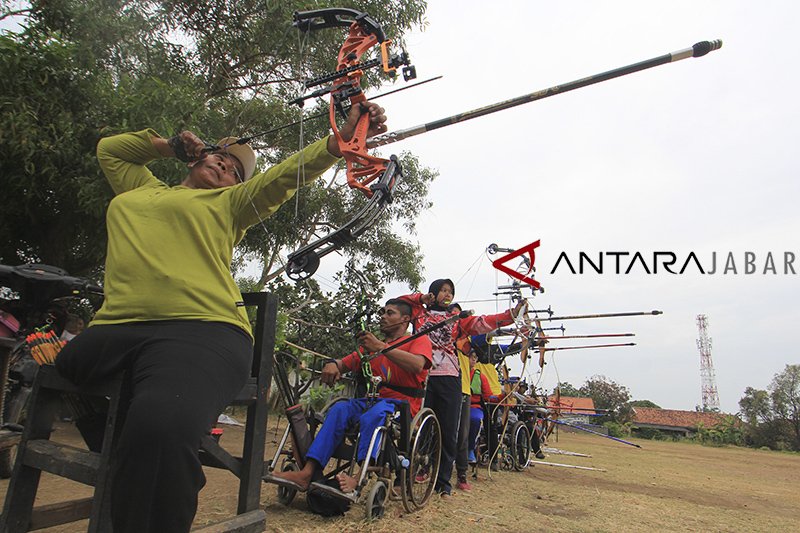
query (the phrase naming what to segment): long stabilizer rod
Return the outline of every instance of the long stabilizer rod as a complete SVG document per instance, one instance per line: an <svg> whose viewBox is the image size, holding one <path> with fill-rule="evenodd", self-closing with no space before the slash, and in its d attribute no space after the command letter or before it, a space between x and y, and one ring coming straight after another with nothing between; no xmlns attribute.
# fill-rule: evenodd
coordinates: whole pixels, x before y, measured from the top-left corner
<svg viewBox="0 0 800 533"><path fill-rule="evenodd" d="M723 46L721 40L698 42L691 47L650 59L583 78L476 109L406 129L375 136L367 141L367 147L372 148L393 143L414 136L447 126L483 116L517 106L574 90L658 66L693 57L701 57Z"/></svg>
<svg viewBox="0 0 800 533"><path fill-rule="evenodd" d="M556 317L544 317L540 318L538 316L535 320L544 321L571 320L578 319L587 319L606 318L621 317L636 316L659 315L664 313L658 310L652 310L654 311L642 312L607 313L605 314L577 315Z"/></svg>

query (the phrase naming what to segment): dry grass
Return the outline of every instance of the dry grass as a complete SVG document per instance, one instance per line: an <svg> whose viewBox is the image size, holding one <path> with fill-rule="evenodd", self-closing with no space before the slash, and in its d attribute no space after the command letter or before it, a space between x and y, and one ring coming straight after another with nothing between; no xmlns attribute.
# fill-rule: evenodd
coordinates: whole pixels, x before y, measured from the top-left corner
<svg viewBox="0 0 800 533"><path fill-rule="evenodd" d="M550 532L641 531L797 531L800 513L800 455L734 448L712 448L691 444L636 440L644 449L637 449L589 435L561 433L559 441L552 446L593 455L590 459L552 454L547 461L605 468L607 473L542 466L535 466L522 473L510 472L493 473L491 480L483 469L471 492L457 492L449 500L434 499L425 509L412 515L404 514L400 502L390 502L386 517L374 523L364 522L364 506L354 506L346 516L338 519L324 519L309 513L302 495L288 508L277 502L274 486L263 485L262 499L268 514L268 532L387 532L546 531ZM208 483L202 494L196 525L218 521L234 513L236 496L235 478L229 473L207 469ZM53 502L89 493L88 489L64 480L43 476L39 502ZM222 442L233 449L241 443L241 429L226 429ZM59 533L85 530L85 522L50 530ZM66 442L76 438L70 426L61 426L59 433ZM0 495L4 495L8 481L0 482ZM268 445L276 438L270 427Z"/></svg>

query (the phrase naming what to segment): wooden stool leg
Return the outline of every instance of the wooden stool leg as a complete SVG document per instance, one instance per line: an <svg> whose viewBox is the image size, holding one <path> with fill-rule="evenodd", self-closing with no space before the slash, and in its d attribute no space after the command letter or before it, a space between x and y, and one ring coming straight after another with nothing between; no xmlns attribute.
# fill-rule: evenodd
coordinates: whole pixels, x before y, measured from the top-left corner
<svg viewBox="0 0 800 533"><path fill-rule="evenodd" d="M110 397L109 409L106 421L101 457L100 468L98 472L97 483L95 487L94 500L89 524L88 533L104 533L112 531L111 512L111 494L113 463L113 451L122 426L121 420L123 409L121 409L122 398L127 396L123 391L124 381L120 379L117 390Z"/></svg>
<svg viewBox="0 0 800 533"><path fill-rule="evenodd" d="M24 465L27 443L32 440L43 439L49 439L51 433L60 395L54 391L42 388L38 382L34 384L30 400L29 416L24 429L22 439L18 448L16 462L6 496L2 517L0 521L0 531L7 533L27 532L29 527L32 511L38 488L41 474L41 470Z"/></svg>

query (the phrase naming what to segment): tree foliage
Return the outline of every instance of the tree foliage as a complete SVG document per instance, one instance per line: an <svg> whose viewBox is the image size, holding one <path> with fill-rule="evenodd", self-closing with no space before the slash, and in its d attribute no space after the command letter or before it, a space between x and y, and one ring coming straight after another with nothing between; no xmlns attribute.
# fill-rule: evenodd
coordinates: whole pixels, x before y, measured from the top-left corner
<svg viewBox="0 0 800 533"><path fill-rule="evenodd" d="M775 375L767 391L748 387L739 402L740 413L746 424L745 440L750 446L761 447L765 446L774 449L788 449L800 451L800 365L787 365L783 371Z"/></svg>
<svg viewBox="0 0 800 533"><path fill-rule="evenodd" d="M115 133L151 127L165 136L187 128L212 141L228 135L247 136L314 114L327 102L319 102L302 110L284 103L300 92L298 80L332 70L345 31L327 30L299 37L290 24L293 11L309 8L305 2L175 0L33 0L22 22L22 31L0 35L0 166L6 193L0 220L0 263L41 262L61 266L74 275L100 276L105 248L104 212L111 195L93 156L97 139ZM260 267L260 274L250 284L258 290L279 276L285 254L346 221L365 199L342 186L342 172L307 187L263 224L252 228L238 251L238 268L250 261ZM426 199L428 185L436 176L409 153L401 155L405 178L399 185L390 213L373 231L344 248L344 254L372 264L382 282L401 281L417 287L421 278L419 249L407 236L413 236L415 215L431 206ZM403 31L422 24L425 4L422 0L368 1L359 2L358 7L383 23L386 33L401 43ZM297 129L288 128L256 142L262 169L329 131L323 120L305 120L302 143ZM154 174L173 184L181 180L186 170L173 159L153 163ZM364 89L375 88L381 82L375 73L367 75ZM13 11L12 2L1 0L0 17ZM315 8L330 6L330 2L317 2ZM308 288L308 297L320 297Z"/></svg>
<svg viewBox="0 0 800 533"><path fill-rule="evenodd" d="M572 397L583 397L585 396L582 391L571 384L567 382L560 382L554 390L554 394L560 391L561 396Z"/></svg>
<svg viewBox="0 0 800 533"><path fill-rule="evenodd" d="M720 421L713 426L708 428L701 424L697 427L697 431L693 438L702 444L716 446L733 445L742 446L745 442L745 432L741 421L738 417L731 415L724 415Z"/></svg>
<svg viewBox="0 0 800 533"><path fill-rule="evenodd" d="M634 400L629 402L629 405L633 407L639 407L652 408L661 409L661 407L653 402L649 400Z"/></svg>
<svg viewBox="0 0 800 533"><path fill-rule="evenodd" d="M608 420L620 423L629 422L633 415L632 409L629 403L630 397L630 392L628 388L615 382L604 376L600 375L596 375L588 379L580 389L583 396L591 397L596 408L610 411L608 417L601 417L600 422Z"/></svg>

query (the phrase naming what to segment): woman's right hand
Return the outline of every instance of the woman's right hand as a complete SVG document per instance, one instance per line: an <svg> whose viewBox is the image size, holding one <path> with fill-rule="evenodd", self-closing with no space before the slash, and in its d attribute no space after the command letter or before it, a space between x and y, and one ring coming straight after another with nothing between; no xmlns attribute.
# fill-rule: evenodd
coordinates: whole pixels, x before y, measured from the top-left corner
<svg viewBox="0 0 800 533"><path fill-rule="evenodd" d="M421 296L421 300L422 304L427 305L432 305L436 300L436 296L432 293L428 293Z"/></svg>
<svg viewBox="0 0 800 533"><path fill-rule="evenodd" d="M206 144L196 135L190 131L183 131L178 135L182 142L186 153L192 160L197 160L203 155L203 151L206 147Z"/></svg>

